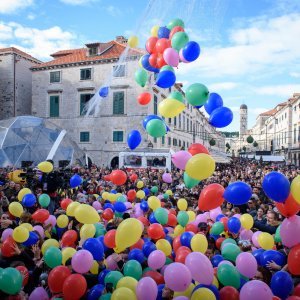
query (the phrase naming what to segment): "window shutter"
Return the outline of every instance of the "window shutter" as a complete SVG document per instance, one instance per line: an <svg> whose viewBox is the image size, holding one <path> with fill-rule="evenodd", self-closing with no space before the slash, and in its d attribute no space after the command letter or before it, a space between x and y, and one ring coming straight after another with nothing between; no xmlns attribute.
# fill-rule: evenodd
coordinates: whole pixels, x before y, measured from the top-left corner
<svg viewBox="0 0 300 300"><path fill-rule="evenodd" d="M50 117L59 117L59 96L50 96Z"/></svg>
<svg viewBox="0 0 300 300"><path fill-rule="evenodd" d="M113 114L124 114L124 92L115 92L113 95Z"/></svg>

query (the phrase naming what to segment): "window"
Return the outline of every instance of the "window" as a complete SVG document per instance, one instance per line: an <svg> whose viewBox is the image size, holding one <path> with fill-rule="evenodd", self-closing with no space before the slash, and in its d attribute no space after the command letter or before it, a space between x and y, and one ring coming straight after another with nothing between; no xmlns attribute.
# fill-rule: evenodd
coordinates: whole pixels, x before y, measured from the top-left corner
<svg viewBox="0 0 300 300"><path fill-rule="evenodd" d="M179 115L178 119L179 117L179 129L181 129L181 115Z"/></svg>
<svg viewBox="0 0 300 300"><path fill-rule="evenodd" d="M185 141L183 141L183 148L185 148Z"/></svg>
<svg viewBox="0 0 300 300"><path fill-rule="evenodd" d="M92 47L90 48L89 49L89 55L92 56L97 55L97 51L98 53L97 48L98 47Z"/></svg>
<svg viewBox="0 0 300 300"><path fill-rule="evenodd" d="M300 126L298 126L298 142L300 142Z"/></svg>
<svg viewBox="0 0 300 300"><path fill-rule="evenodd" d="M287 137L287 132L285 132L285 144L287 141L286 142Z"/></svg>
<svg viewBox="0 0 300 300"><path fill-rule="evenodd" d="M193 128L192 124L192 120L190 120L190 128L191 132L193 129L191 128ZM194 130L195 132L195 129Z"/></svg>
<svg viewBox="0 0 300 300"><path fill-rule="evenodd" d="M187 131L189 131L189 118L187 118Z"/></svg>
<svg viewBox="0 0 300 300"><path fill-rule="evenodd" d="M142 164L142 157L140 156L132 155L128 155L130 156L125 156L125 165L128 166L133 166L140 167Z"/></svg>
<svg viewBox="0 0 300 300"><path fill-rule="evenodd" d="M90 132L84 131L86 132L80 132L80 142L89 142L90 140Z"/></svg>
<svg viewBox="0 0 300 300"><path fill-rule="evenodd" d="M124 114L124 92L114 92L113 95L113 114Z"/></svg>
<svg viewBox="0 0 300 300"><path fill-rule="evenodd" d="M59 117L59 96L57 95L55 96L50 96L50 117Z"/></svg>
<svg viewBox="0 0 300 300"><path fill-rule="evenodd" d="M177 139L174 138L173 141L173 146L177 146Z"/></svg>
<svg viewBox="0 0 300 300"><path fill-rule="evenodd" d="M171 146L171 137L168 137L168 146Z"/></svg>
<svg viewBox="0 0 300 300"><path fill-rule="evenodd" d="M116 77L124 77L125 75L125 65L119 65L117 66L113 66L113 76Z"/></svg>
<svg viewBox="0 0 300 300"><path fill-rule="evenodd" d="M185 127L185 116L183 114L183 130L187 129Z"/></svg>
<svg viewBox="0 0 300 300"><path fill-rule="evenodd" d="M177 124L177 117L174 117L174 126L178 125Z"/></svg>
<svg viewBox="0 0 300 300"><path fill-rule="evenodd" d="M168 124L171 124L171 118L168 118Z"/></svg>
<svg viewBox="0 0 300 300"><path fill-rule="evenodd" d="M161 141L163 146L165 143L165 136L162 136L162 137Z"/></svg>
<svg viewBox="0 0 300 300"><path fill-rule="evenodd" d="M181 140L178 141L178 146L181 147Z"/></svg>
<svg viewBox="0 0 300 300"><path fill-rule="evenodd" d="M80 80L91 80L91 76L92 70L91 68L84 68L86 69L81 69L80 72Z"/></svg>
<svg viewBox="0 0 300 300"><path fill-rule="evenodd" d="M158 138L154 137L154 143L157 143L157 139Z"/></svg>
<svg viewBox="0 0 300 300"><path fill-rule="evenodd" d="M296 132L297 130L295 125L294 127L294 143L296 143L296 135L297 133Z"/></svg>
<svg viewBox="0 0 300 300"><path fill-rule="evenodd" d="M86 104L94 95L95 94L80 94L80 115L84 115L84 108Z"/></svg>
<svg viewBox="0 0 300 300"><path fill-rule="evenodd" d="M60 71L53 71L55 72L50 72L50 83L60 83L61 81L60 75Z"/></svg>
<svg viewBox="0 0 300 300"><path fill-rule="evenodd" d="M123 131L113 131L113 142L123 142Z"/></svg>
<svg viewBox="0 0 300 300"><path fill-rule="evenodd" d="M152 111L154 111L154 115L157 115L157 97L158 96L154 95L154 101L153 102L154 106L154 110Z"/></svg>

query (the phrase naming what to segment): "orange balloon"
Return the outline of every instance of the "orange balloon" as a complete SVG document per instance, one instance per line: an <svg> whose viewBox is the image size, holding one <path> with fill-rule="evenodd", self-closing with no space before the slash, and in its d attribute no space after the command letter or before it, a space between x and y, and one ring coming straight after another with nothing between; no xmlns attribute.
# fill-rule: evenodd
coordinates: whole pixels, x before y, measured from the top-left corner
<svg viewBox="0 0 300 300"><path fill-rule="evenodd" d="M160 38L162 39L158 39L158 41L156 43L156 51L157 53L161 53L161 55L164 51L166 49L171 47L171 41L169 39L165 38Z"/></svg>
<svg viewBox="0 0 300 300"><path fill-rule="evenodd" d="M116 229L111 229L113 230L109 230L104 236L104 242L105 246L107 246L109 248L115 248L116 246L115 238L116 234Z"/></svg>
<svg viewBox="0 0 300 300"><path fill-rule="evenodd" d="M138 96L138 103L141 105L146 105L151 101L152 95L150 93L146 92L142 93ZM130 179L133 183L136 179L134 175L136 175L137 178L137 175L136 174L132 174L130 177ZM135 178L134 180L132 179ZM153 53L152 55L154 55Z"/></svg>
<svg viewBox="0 0 300 300"><path fill-rule="evenodd" d="M176 216L173 214L169 213L168 216L168 220L167 225L173 227L175 227L177 224L178 223L177 220Z"/></svg>
<svg viewBox="0 0 300 300"><path fill-rule="evenodd" d="M280 203L276 202L275 204L277 208L283 216L288 217L290 217L296 214L300 211L300 206L293 197L291 193L290 193L288 198L286 199L284 203Z"/></svg>
<svg viewBox="0 0 300 300"><path fill-rule="evenodd" d="M224 201L223 196L225 190L223 186L219 184L215 183L211 184L210 184L204 188L201 192L199 197L198 204L199 209L203 211L206 210L206 211L214 209L222 205L223 201Z"/></svg>
<svg viewBox="0 0 300 300"><path fill-rule="evenodd" d="M62 200L60 204L61 208L65 210L67 210L68 205L74 201L70 200L72 199L66 198Z"/></svg>
<svg viewBox="0 0 300 300"><path fill-rule="evenodd" d="M121 170L114 170L110 175L110 180L111 180L113 184L117 185L121 185L125 184L127 180L127 176L125 172Z"/></svg>

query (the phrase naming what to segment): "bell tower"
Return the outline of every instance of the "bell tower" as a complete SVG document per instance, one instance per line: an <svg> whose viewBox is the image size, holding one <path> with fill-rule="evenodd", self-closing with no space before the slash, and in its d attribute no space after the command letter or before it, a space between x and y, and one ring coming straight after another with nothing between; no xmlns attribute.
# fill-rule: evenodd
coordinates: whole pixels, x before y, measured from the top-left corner
<svg viewBox="0 0 300 300"><path fill-rule="evenodd" d="M243 104L240 107L240 137L246 134L248 125L248 111L247 105Z"/></svg>

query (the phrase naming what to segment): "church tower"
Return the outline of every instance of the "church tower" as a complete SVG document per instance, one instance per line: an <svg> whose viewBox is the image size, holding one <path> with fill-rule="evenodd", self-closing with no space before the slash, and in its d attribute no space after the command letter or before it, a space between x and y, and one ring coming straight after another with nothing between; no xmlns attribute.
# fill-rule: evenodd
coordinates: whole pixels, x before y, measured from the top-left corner
<svg viewBox="0 0 300 300"><path fill-rule="evenodd" d="M240 137L241 137L246 134L248 125L248 118L247 105L243 104L240 107Z"/></svg>

